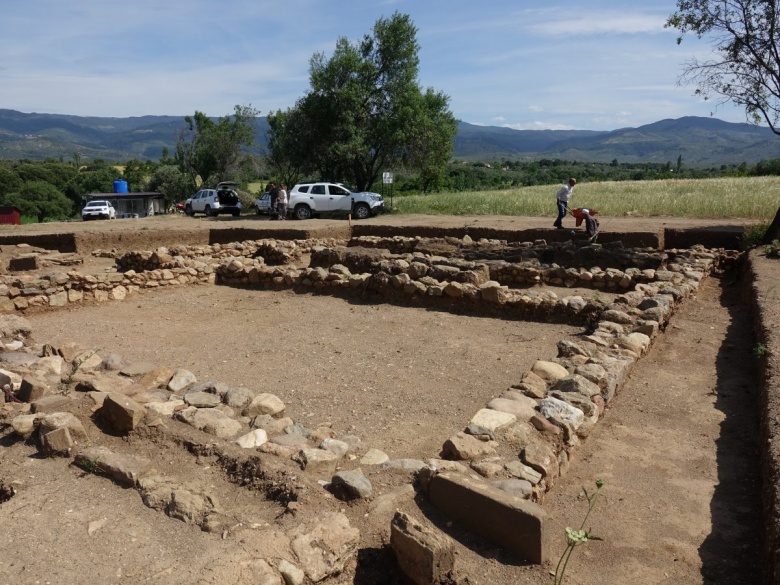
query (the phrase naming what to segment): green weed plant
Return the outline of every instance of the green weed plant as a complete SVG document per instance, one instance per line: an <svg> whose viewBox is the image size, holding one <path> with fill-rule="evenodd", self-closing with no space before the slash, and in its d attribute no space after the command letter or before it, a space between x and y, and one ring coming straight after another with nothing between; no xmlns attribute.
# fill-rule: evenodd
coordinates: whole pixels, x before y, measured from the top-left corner
<svg viewBox="0 0 780 585"><path fill-rule="evenodd" d="M562 585L564 581L567 567L572 554L575 548L592 540L603 540L592 534L590 529L585 530L585 526L591 513L594 508L604 482L603 480L599 479L595 482L596 490L591 495L584 486L583 492L588 502L588 507L587 512L579 528L575 530L569 527L565 527L567 546L560 558L555 570L554 577L554 585Z"/></svg>

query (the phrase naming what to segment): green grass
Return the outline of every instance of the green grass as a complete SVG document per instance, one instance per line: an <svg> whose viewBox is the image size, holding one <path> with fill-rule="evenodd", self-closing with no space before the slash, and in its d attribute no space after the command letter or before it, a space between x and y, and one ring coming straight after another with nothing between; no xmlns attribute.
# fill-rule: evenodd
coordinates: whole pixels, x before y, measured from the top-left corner
<svg viewBox="0 0 780 585"><path fill-rule="evenodd" d="M603 216L669 216L714 219L736 218L753 219L771 219L780 207L780 177L739 178L583 183L577 185L570 203L571 207L587 207L595 209ZM548 185L493 191L448 193L420 195L395 196L393 202L396 212L406 214L555 216L555 194L558 187Z"/></svg>

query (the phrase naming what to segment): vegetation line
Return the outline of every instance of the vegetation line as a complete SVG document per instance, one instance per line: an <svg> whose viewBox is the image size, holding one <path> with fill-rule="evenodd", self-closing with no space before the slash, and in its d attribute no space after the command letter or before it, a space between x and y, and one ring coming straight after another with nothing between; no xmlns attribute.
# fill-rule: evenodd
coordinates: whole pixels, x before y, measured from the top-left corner
<svg viewBox="0 0 780 585"><path fill-rule="evenodd" d="M578 184L571 202L571 207L586 207L598 210L602 216L635 216L639 217L670 216L706 219L741 218L745 219L770 220L780 207L780 176L759 177L590 183ZM501 190L497 191L447 192L422 195L402 195L394 197L393 206L395 212L406 214L551 216L555 214L555 193L558 187L547 185Z"/></svg>

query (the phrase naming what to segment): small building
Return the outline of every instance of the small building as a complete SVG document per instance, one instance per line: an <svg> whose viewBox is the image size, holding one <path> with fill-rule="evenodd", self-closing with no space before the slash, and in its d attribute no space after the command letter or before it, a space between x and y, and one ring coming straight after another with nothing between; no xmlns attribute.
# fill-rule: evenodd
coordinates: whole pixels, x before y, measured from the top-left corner
<svg viewBox="0 0 780 585"><path fill-rule="evenodd" d="M19 209L15 207L0 207L0 225L21 225L21 213Z"/></svg>
<svg viewBox="0 0 780 585"><path fill-rule="evenodd" d="M144 217L166 213L165 198L162 193L154 192L132 192L128 193L96 193L84 195L85 203L95 200L104 200L108 201L112 204L116 211L117 218L140 217Z"/></svg>

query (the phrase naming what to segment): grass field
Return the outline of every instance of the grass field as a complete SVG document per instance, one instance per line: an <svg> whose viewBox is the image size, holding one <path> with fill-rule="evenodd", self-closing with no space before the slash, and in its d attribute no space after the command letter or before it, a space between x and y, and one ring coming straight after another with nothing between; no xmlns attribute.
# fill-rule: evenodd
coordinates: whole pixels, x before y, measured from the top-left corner
<svg viewBox="0 0 780 585"><path fill-rule="evenodd" d="M714 179L581 183L576 186L570 206L597 209L602 216L670 216L713 219L736 218L770 220L780 207L780 177L752 177L748 178L722 178ZM555 193L559 187L547 185L496 191L468 192L397 196L392 199L395 212L405 214L550 216L555 214Z"/></svg>

